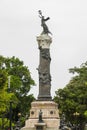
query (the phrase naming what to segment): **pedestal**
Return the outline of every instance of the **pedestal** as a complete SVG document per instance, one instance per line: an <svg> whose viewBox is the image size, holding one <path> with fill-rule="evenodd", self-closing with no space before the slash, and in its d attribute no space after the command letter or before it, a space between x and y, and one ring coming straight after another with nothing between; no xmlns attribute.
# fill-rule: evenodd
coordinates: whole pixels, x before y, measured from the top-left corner
<svg viewBox="0 0 87 130"><path fill-rule="evenodd" d="M36 102L32 102L31 107L30 113L30 117L26 122L25 127L20 130L58 130L59 128L60 121L59 117L59 113L57 104L55 102L51 101L34 101ZM43 122L41 123L38 122L39 118L39 113L40 109L42 112L42 116Z"/></svg>

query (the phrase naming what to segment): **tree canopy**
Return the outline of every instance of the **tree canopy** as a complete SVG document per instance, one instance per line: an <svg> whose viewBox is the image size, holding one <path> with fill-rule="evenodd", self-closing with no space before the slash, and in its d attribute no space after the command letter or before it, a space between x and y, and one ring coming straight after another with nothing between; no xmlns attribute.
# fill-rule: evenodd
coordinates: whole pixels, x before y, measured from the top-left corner
<svg viewBox="0 0 87 130"><path fill-rule="evenodd" d="M76 123L77 121L76 117L77 119L78 117L78 123L86 122L87 120L87 62L83 64L80 67L76 67L69 69L69 72L73 74L74 74L74 75L67 85L62 89L58 89L56 92L56 97L55 95L54 99L59 105L60 113L65 113L67 121L68 120L72 122L70 123Z"/></svg>
<svg viewBox="0 0 87 130"><path fill-rule="evenodd" d="M35 83L33 79L31 78L31 74L27 66L24 65L23 61L19 60L19 58L15 58L14 56L10 58L8 57L6 57L0 56L0 115L1 115L0 119L2 119L2 117L10 118L6 116L10 114L9 113L10 102L12 102L13 120L13 121L17 121L18 119L18 113L20 112L22 117L25 117L26 115L29 111L30 106L31 102L35 99L33 95L31 93L29 96L29 92L32 86L36 84ZM1 122L0 125L3 125Z"/></svg>

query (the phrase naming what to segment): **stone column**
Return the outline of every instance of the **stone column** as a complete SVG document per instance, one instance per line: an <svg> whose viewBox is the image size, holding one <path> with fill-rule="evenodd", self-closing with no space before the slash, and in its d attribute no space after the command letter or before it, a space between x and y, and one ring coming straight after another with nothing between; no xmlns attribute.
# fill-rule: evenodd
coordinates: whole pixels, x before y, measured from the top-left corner
<svg viewBox="0 0 87 130"><path fill-rule="evenodd" d="M38 45L38 47L40 51L39 65L38 69L39 77L39 91L38 100L44 101L45 99L45 101L48 100L52 100L51 95L51 82L50 67L50 63L51 59L50 54L50 45L52 42L52 38L47 34L41 34L41 35L37 37Z"/></svg>

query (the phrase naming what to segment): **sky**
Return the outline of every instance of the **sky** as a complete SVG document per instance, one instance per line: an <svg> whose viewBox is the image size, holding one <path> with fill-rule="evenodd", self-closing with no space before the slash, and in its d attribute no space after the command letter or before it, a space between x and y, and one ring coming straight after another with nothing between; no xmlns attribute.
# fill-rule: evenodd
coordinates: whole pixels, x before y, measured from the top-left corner
<svg viewBox="0 0 87 130"><path fill-rule="evenodd" d="M51 84L51 94L53 98L54 96L56 91L60 88L64 88L69 82L73 75L69 73L69 69L72 68L76 67L80 67L81 64L86 62L87 60L87 0L0 0L0 55L4 56L5 57L10 57L14 56L18 58L23 61L25 66L28 66L31 73L31 75L34 80L37 86L33 86L30 92L31 94L32 92L37 99L39 87L38 82L38 73L36 69L38 67L39 63L39 55L38 44L36 38L41 34L42 30L41 23L40 19L38 15L38 10L42 10L43 16L48 17L49 15L50 19L46 23L49 29L52 33L52 43L50 47L51 62L50 66L51 70L50 71L52 79Z"/></svg>

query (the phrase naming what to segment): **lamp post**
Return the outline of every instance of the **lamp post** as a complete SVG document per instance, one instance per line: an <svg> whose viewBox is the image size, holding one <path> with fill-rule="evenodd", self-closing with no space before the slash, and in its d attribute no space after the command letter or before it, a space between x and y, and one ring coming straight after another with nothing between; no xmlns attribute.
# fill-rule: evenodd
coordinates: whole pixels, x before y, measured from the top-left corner
<svg viewBox="0 0 87 130"><path fill-rule="evenodd" d="M20 126L20 121L21 113L18 113L18 119L15 130L20 130L21 124Z"/></svg>
<svg viewBox="0 0 87 130"><path fill-rule="evenodd" d="M8 90L10 93L10 82L11 76L8 76Z"/></svg>
<svg viewBox="0 0 87 130"><path fill-rule="evenodd" d="M12 130L12 102L10 100L10 117L9 115L10 119L10 126L9 124L10 130Z"/></svg>
<svg viewBox="0 0 87 130"><path fill-rule="evenodd" d="M76 130L77 130L77 123L78 125L77 119L79 118L77 118L79 115L78 111L77 113L76 111L73 115L76 117Z"/></svg>
<svg viewBox="0 0 87 130"><path fill-rule="evenodd" d="M10 108L9 113L10 111L9 117L10 121L9 126L10 130L12 130L12 101L10 101ZM10 93L10 82L11 76L8 76L8 89Z"/></svg>
<svg viewBox="0 0 87 130"><path fill-rule="evenodd" d="M20 123L21 113L18 113L18 117L19 127L20 130Z"/></svg>

